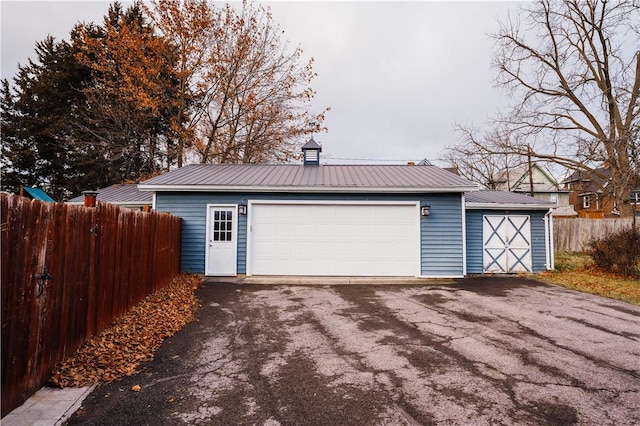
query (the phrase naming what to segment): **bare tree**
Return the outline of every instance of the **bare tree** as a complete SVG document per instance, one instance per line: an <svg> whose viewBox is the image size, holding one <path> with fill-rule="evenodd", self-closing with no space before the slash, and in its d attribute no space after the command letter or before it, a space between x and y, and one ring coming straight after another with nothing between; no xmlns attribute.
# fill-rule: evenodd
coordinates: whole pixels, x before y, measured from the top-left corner
<svg viewBox="0 0 640 426"><path fill-rule="evenodd" d="M511 142L505 139L508 135L495 129L483 134L477 129L467 125L456 124L454 128L460 143L445 149L444 160L457 169L460 175L471 181L479 184L487 189L498 189L503 178L509 179L509 171L523 164L524 159L512 153L507 147Z"/></svg>
<svg viewBox="0 0 640 426"><path fill-rule="evenodd" d="M498 69L497 85L507 89L514 102L510 111L496 118L495 123L503 134L498 145L490 142L475 144L475 148L489 154L508 153L556 163L569 169L594 173L605 163L610 167L611 179L606 188L626 213L630 214L629 193L631 187L639 184L640 169L638 165L640 116L640 7L637 0L608 1L604 0L538 0L532 5L521 8L517 16L508 18L493 37L497 43L492 64Z"/></svg>
<svg viewBox="0 0 640 426"><path fill-rule="evenodd" d="M539 0L531 7L522 9L518 19L502 23L500 30L494 37L498 45L493 62L499 72L497 83L512 90L512 97L518 100L511 113L501 119L511 128L529 136L526 144L512 144L513 151L525 156L530 148L535 157L550 160L576 170L587 169L592 172L606 161L611 167L611 192L620 205L628 203L630 186L638 175L637 158L632 155L638 151L638 123L640 111L640 5L634 0L623 1Z"/></svg>

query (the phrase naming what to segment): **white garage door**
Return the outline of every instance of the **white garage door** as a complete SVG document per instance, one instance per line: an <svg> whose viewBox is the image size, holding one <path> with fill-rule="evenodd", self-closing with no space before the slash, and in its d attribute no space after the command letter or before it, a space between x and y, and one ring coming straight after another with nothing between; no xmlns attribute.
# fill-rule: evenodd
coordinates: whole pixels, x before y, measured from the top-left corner
<svg viewBox="0 0 640 426"><path fill-rule="evenodd" d="M258 275L354 276L419 276L419 214L415 204L392 205L388 204L340 204L336 205L320 204L253 204L250 214L250 239L247 262L249 274Z"/></svg>

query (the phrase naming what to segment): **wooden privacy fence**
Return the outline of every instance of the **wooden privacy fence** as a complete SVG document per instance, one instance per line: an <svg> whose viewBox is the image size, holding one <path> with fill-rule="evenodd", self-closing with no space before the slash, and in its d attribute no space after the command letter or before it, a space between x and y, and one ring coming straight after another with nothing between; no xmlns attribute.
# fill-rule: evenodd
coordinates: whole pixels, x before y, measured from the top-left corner
<svg viewBox="0 0 640 426"><path fill-rule="evenodd" d="M564 218L557 219L553 218L554 238L554 251L565 251L580 252L585 251L588 247L589 242L593 239L598 239L615 232L631 227L633 222L633 218L607 219Z"/></svg>
<svg viewBox="0 0 640 426"><path fill-rule="evenodd" d="M101 203L94 208L36 201L14 195L0 194L1 246L2 345L1 366L2 417L23 402L47 381L56 365L71 355L90 337L99 333L108 325L149 294L169 283L179 272L181 221L179 217L158 213L144 213Z"/></svg>

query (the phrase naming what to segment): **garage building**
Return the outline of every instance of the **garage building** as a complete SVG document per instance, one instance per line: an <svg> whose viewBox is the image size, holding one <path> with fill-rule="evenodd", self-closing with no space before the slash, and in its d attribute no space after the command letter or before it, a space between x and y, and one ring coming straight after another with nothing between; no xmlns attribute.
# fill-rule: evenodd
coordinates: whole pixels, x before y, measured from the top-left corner
<svg viewBox="0 0 640 426"><path fill-rule="evenodd" d="M154 210L169 212L183 218L182 267L184 271L212 276L259 275L459 277L468 274L468 259L472 262L475 272L477 256L467 256L468 243L477 251L476 242L467 238L465 193L478 190L476 185L457 175L436 166L386 165L320 165L320 146L311 140L303 148L304 164L207 164L189 165L153 178L139 185L139 190L154 192ZM526 265L533 271L547 266L536 261L526 263L523 257L516 267ZM534 213L550 206L535 205ZM496 264L496 259L485 272L493 272Z"/></svg>

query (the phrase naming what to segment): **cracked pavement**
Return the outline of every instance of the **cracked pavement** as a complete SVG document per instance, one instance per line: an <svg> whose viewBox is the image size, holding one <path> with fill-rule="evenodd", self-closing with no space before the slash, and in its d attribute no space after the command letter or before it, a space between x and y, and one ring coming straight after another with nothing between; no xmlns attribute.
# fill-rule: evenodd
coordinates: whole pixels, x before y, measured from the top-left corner
<svg viewBox="0 0 640 426"><path fill-rule="evenodd" d="M240 285L228 283L206 283L197 291L203 307L196 313L197 319L167 341L140 374L97 387L67 424L132 425L458 425L632 425L640 423L640 307L519 277L481 277L456 280L447 285L342 285L330 286ZM130 390L136 383L143 388L138 393Z"/></svg>

